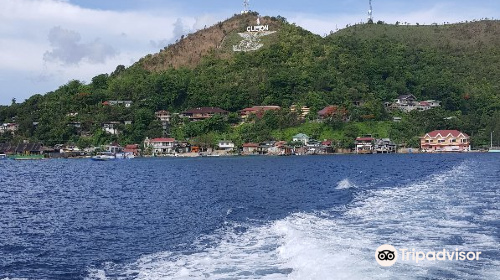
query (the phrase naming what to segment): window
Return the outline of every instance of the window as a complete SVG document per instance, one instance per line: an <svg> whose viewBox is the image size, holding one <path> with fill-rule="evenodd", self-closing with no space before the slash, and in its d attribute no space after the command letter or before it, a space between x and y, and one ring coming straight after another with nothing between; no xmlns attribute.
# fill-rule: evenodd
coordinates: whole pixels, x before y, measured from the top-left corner
<svg viewBox="0 0 500 280"><path fill-rule="evenodd" d="M458 141L455 139L450 139L450 143L455 143Z"/></svg>
<svg viewBox="0 0 500 280"><path fill-rule="evenodd" d="M440 139L439 138L438 143L445 143L446 140L444 139Z"/></svg>
<svg viewBox="0 0 500 280"><path fill-rule="evenodd" d="M461 139L461 143L468 143L468 139Z"/></svg>

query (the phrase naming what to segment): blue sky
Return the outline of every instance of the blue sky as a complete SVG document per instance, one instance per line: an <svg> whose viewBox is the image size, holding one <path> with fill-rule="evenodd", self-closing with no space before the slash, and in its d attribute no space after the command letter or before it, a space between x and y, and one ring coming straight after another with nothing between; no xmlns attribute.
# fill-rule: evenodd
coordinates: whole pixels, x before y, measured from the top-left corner
<svg viewBox="0 0 500 280"><path fill-rule="evenodd" d="M56 89L73 78L87 82L100 73L111 73L119 63L128 66L147 54L156 52L182 35L223 20L241 11L243 1L227 0L122 0L118 1L106 0L0 0L0 104L10 104L13 97L21 101L36 93L42 94ZM250 0L251 9L263 15L280 15L313 32L322 35L349 25L367 20L368 0L312 0L308 1L290 0L284 1ZM373 0L374 18L390 23L398 21L425 24L462 21L485 18L500 18L500 1L492 0L479 1L475 0L425 0L415 1Z"/></svg>

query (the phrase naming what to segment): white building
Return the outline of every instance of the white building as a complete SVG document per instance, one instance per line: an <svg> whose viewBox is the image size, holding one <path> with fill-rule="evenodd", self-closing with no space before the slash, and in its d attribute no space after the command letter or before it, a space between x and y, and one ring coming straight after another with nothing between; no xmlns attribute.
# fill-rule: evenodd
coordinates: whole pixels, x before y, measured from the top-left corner
<svg viewBox="0 0 500 280"><path fill-rule="evenodd" d="M309 141L310 137L305 134L301 133L298 134L294 136L293 135L292 141L295 142L301 142L305 145L307 145Z"/></svg>
<svg viewBox="0 0 500 280"><path fill-rule="evenodd" d="M234 150L235 146L235 144L231 141L227 141L223 140L225 141L219 141L218 145L219 149L219 150L230 151Z"/></svg>
<svg viewBox="0 0 500 280"><path fill-rule="evenodd" d="M146 138L145 142L144 140L144 145L146 149L151 148L153 155L160 155L171 154L175 152L175 139L173 138L158 138L152 139Z"/></svg>

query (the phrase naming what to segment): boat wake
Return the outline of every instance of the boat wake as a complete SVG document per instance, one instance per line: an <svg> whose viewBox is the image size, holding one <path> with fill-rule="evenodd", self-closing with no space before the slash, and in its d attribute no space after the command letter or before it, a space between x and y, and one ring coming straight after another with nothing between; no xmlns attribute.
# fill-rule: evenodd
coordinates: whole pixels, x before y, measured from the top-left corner
<svg viewBox="0 0 500 280"><path fill-rule="evenodd" d="M362 191L348 206L315 213L297 213L280 220L261 225L228 223L224 228L212 235L201 237L191 252L165 252L144 256L135 262L127 265L106 264L101 268L89 269L88 279L298 279L465 279L500 279L497 229L490 223L498 217L496 185L479 187L475 183L475 176L485 176L473 162L464 162L451 170L433 175L421 181L408 185ZM401 262L390 268L384 268L378 265L374 258L375 249L382 244L389 244L402 248L416 248L423 251L453 250L482 251L482 260L471 262ZM337 185L339 189L354 188L346 178Z"/></svg>

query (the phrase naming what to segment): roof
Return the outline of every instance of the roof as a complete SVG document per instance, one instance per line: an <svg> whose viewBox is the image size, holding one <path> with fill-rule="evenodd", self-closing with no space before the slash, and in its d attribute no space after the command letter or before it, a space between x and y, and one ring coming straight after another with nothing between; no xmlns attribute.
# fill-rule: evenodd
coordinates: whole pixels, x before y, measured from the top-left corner
<svg viewBox="0 0 500 280"><path fill-rule="evenodd" d="M400 100L404 100L407 99L411 97L412 99L416 99L417 98L413 95L411 94L407 94L405 95L401 95L397 98Z"/></svg>
<svg viewBox="0 0 500 280"><path fill-rule="evenodd" d="M246 147L252 147L256 148L259 147L259 144L255 143L244 143L243 145L244 149Z"/></svg>
<svg viewBox="0 0 500 280"><path fill-rule="evenodd" d="M305 134L301 133L298 134L292 137L295 138L311 138Z"/></svg>
<svg viewBox="0 0 500 280"><path fill-rule="evenodd" d="M355 141L372 141L375 139L371 137L359 137L355 139L357 140Z"/></svg>
<svg viewBox="0 0 500 280"><path fill-rule="evenodd" d="M466 136L464 137L469 137L468 135L457 130L436 130L426 134L426 136L428 135L429 137L434 138L438 136L438 135L442 137L446 137L450 135L454 137L458 137L461 135Z"/></svg>
<svg viewBox="0 0 500 280"><path fill-rule="evenodd" d="M139 147L139 145L137 144L130 144L128 145L127 146L126 144L125 149L138 149Z"/></svg>
<svg viewBox="0 0 500 280"><path fill-rule="evenodd" d="M169 114L169 112L165 110L162 110L158 111L154 114L159 115Z"/></svg>
<svg viewBox="0 0 500 280"><path fill-rule="evenodd" d="M149 140L149 142L159 142L157 143L166 142L175 142L175 139L173 138L157 138Z"/></svg>
<svg viewBox="0 0 500 280"><path fill-rule="evenodd" d="M207 114L214 113L228 113L228 112L220 108L214 107L200 107L196 108L193 108L182 113L185 114L190 114L203 113Z"/></svg>

